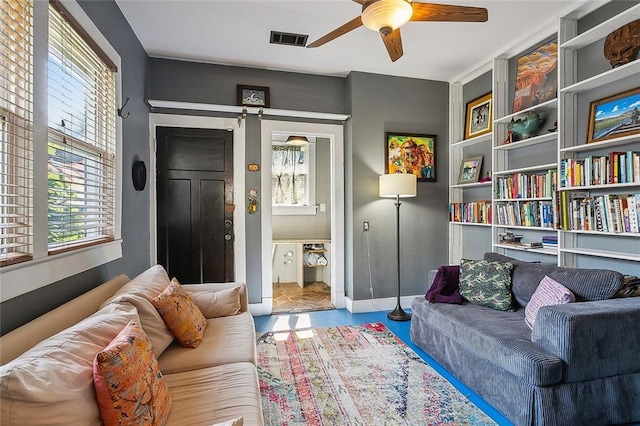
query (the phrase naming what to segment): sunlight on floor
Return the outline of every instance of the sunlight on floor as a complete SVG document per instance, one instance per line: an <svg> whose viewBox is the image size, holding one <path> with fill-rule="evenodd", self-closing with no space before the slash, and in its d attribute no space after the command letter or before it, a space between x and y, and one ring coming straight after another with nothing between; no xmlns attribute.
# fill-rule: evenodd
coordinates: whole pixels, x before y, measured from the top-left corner
<svg viewBox="0 0 640 426"><path fill-rule="evenodd" d="M277 320L272 329L272 331L294 330L298 329L302 329L311 327L311 322L309 314L297 314L295 315L279 315Z"/></svg>

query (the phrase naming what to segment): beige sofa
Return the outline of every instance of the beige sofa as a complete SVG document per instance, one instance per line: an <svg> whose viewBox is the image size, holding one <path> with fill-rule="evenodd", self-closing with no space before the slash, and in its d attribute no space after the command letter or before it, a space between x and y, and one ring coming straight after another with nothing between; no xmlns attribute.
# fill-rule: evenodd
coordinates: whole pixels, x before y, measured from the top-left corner
<svg viewBox="0 0 640 426"><path fill-rule="evenodd" d="M208 324L201 343L196 349L180 347L150 301L169 285L169 278L162 266L154 266L131 280L125 275L118 276L56 309L9 333L0 338L0 422L3 426L47 424L82 425L102 424L95 394L92 371L95 354L103 349L131 319L137 319L148 336L173 402L166 425L210 425L242 417L244 425L264 425L256 364L255 324L248 308L246 285L238 283L184 285L207 318ZM213 307L215 292L237 287L240 301L240 312L234 315L210 318L216 316Z"/></svg>

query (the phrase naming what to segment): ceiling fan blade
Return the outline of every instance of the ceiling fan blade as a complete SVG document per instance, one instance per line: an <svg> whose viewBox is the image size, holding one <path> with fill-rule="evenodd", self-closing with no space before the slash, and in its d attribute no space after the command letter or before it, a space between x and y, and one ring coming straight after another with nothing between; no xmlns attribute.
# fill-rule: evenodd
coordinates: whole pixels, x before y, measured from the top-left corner
<svg viewBox="0 0 640 426"><path fill-rule="evenodd" d="M363 25L360 15L350 21L334 30L310 44L305 47L309 48L313 48L321 46L328 42L333 40L336 38L346 34L351 31Z"/></svg>
<svg viewBox="0 0 640 426"><path fill-rule="evenodd" d="M430 21L453 22L486 22L488 18L488 13L486 8L460 6L440 4L430 3L424 3L412 2L413 14L410 21Z"/></svg>
<svg viewBox="0 0 640 426"><path fill-rule="evenodd" d="M393 63L403 55L403 49L402 45L400 29L399 28L386 35L381 32L380 34L390 57Z"/></svg>
<svg viewBox="0 0 640 426"><path fill-rule="evenodd" d="M359 4L364 5L364 4L366 0L351 0Z"/></svg>

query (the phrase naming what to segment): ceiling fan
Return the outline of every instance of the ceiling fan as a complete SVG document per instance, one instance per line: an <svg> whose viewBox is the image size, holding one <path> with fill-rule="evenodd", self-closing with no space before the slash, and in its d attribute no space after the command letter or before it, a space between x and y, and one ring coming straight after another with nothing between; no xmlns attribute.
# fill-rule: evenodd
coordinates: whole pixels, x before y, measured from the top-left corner
<svg viewBox="0 0 640 426"><path fill-rule="evenodd" d="M392 62L398 60L403 54L400 27L410 21L466 22L486 22L488 18L487 9L483 8L416 2L409 0L351 0L362 5L362 14L306 46L312 48L321 46L363 25L371 30L379 32Z"/></svg>

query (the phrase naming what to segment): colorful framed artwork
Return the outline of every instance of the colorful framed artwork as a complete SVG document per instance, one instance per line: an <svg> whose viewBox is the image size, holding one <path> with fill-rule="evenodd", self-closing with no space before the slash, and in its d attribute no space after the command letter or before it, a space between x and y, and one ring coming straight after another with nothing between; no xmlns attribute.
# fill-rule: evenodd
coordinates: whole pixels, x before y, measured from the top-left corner
<svg viewBox="0 0 640 426"><path fill-rule="evenodd" d="M468 139L492 132L492 123L493 119L492 114L492 93L487 94L468 103L466 107L465 126L465 134L464 139Z"/></svg>
<svg viewBox="0 0 640 426"><path fill-rule="evenodd" d="M237 85L237 104L240 106L249 106L270 108L270 94L269 87L255 86Z"/></svg>
<svg viewBox="0 0 640 426"><path fill-rule="evenodd" d="M385 135L385 173L406 173L413 174L417 176L418 181L425 181L436 182L436 135L425 134L397 133L387 132Z"/></svg>
<svg viewBox="0 0 640 426"><path fill-rule="evenodd" d="M590 102L590 111L587 135L587 143L588 143L640 133L640 87L598 100Z"/></svg>
<svg viewBox="0 0 640 426"><path fill-rule="evenodd" d="M461 163L459 173L458 180L458 184L465 184L478 182L481 173L481 169L483 158L483 156L478 156L474 157L464 158Z"/></svg>
<svg viewBox="0 0 640 426"><path fill-rule="evenodd" d="M558 50L557 39L554 39L517 58L517 67L515 85L515 92L513 106L513 112L515 113L556 98L557 94L558 81L557 76L557 68Z"/></svg>

